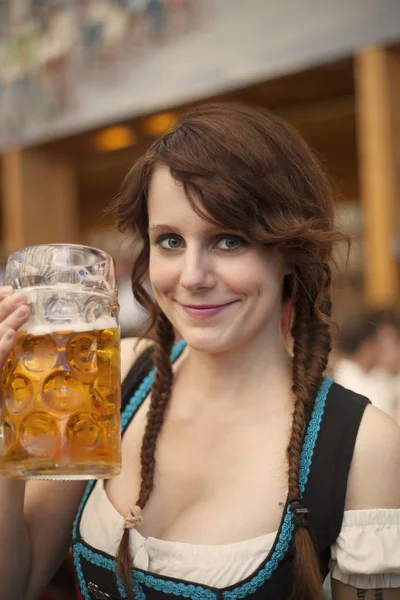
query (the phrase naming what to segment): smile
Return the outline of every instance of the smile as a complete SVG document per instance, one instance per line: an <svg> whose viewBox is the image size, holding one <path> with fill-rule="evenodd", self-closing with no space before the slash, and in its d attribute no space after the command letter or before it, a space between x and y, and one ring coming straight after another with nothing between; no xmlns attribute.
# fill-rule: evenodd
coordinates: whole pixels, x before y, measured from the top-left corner
<svg viewBox="0 0 400 600"><path fill-rule="evenodd" d="M192 317L197 318L206 318L214 316L220 313L224 310L228 308L238 301L234 301L225 304L219 305L181 305L186 314Z"/></svg>

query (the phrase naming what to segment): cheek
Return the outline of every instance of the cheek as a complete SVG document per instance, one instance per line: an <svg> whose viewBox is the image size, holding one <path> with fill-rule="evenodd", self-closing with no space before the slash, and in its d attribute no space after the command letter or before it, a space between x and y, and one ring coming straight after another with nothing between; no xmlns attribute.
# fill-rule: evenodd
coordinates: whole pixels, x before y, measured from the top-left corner
<svg viewBox="0 0 400 600"><path fill-rule="evenodd" d="M151 252L150 256L149 269L149 276L152 287L155 293L166 293L174 287L179 279L179 273L176 265L171 261L166 262L163 257L155 255Z"/></svg>
<svg viewBox="0 0 400 600"><path fill-rule="evenodd" d="M231 270L226 270L224 276L224 280L231 290L239 294L243 294L256 297L267 295L274 297L274 298L280 294L282 285L280 273L277 273L273 266L261 260L254 260L244 261L239 265L233 265Z"/></svg>
<svg viewBox="0 0 400 600"><path fill-rule="evenodd" d="M263 286L262 280L258 277L256 273L248 271L238 272L232 273L232 277L225 277L225 281L229 288L235 293L240 295L253 296L259 296L260 290Z"/></svg>

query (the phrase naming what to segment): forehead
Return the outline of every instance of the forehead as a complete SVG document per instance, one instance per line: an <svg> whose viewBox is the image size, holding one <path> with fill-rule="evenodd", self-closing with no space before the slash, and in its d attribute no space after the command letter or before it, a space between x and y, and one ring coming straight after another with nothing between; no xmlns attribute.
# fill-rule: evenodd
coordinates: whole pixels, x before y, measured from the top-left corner
<svg viewBox="0 0 400 600"><path fill-rule="evenodd" d="M148 207L149 213L155 210L158 210L166 206L173 209L173 205L177 203L181 204L182 200L187 203L187 201L183 186L180 182L174 180L168 168L164 166L157 166L152 175L149 188L148 201Z"/></svg>
<svg viewBox="0 0 400 600"><path fill-rule="evenodd" d="M210 224L203 220L192 208L189 203L184 190L183 184L173 179L168 168L163 166L158 166L153 173L149 188L148 201L148 205L149 227L160 224L177 224L181 226L194 224L198 227L210 227Z"/></svg>

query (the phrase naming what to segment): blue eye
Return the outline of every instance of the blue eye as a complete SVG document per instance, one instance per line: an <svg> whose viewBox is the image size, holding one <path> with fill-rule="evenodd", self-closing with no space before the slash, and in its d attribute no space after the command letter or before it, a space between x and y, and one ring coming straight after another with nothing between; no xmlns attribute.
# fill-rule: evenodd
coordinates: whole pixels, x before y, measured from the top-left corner
<svg viewBox="0 0 400 600"><path fill-rule="evenodd" d="M172 250L179 249L181 246L181 240L178 236L170 235L164 235L166 236L162 236L156 240L156 244L161 248L167 250Z"/></svg>
<svg viewBox="0 0 400 600"><path fill-rule="evenodd" d="M219 240L217 244L217 247L222 250L228 250L234 251L232 250L237 250L243 247L245 243L242 239L236 236L225 236Z"/></svg>

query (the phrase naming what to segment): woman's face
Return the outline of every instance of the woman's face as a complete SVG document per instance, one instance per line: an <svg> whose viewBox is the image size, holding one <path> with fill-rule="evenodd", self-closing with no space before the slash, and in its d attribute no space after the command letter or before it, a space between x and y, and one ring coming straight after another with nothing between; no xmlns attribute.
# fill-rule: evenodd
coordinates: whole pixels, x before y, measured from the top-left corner
<svg viewBox="0 0 400 600"><path fill-rule="evenodd" d="M166 167L157 167L151 181L148 200L150 252L150 278L156 301L169 320L191 347L200 351L213 352L225 352L244 345L258 338L269 334L276 335L279 330L281 308L282 286L285 271L282 260L274 253L256 246L239 234L207 223L193 211L188 202L182 185L174 180Z"/></svg>

